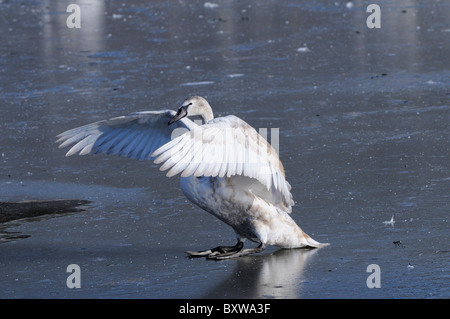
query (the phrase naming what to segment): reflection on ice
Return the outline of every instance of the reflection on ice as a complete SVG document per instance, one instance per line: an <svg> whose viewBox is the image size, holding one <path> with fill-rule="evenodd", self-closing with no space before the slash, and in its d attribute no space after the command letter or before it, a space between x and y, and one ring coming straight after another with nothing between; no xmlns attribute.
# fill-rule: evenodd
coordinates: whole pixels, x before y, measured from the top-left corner
<svg viewBox="0 0 450 319"><path fill-rule="evenodd" d="M304 269L318 251L317 249L279 249L273 253L239 258L233 273L218 285L204 297L209 298L221 298L226 297L227 292L233 291L233 296L239 298L297 298L301 297L302 285Z"/></svg>

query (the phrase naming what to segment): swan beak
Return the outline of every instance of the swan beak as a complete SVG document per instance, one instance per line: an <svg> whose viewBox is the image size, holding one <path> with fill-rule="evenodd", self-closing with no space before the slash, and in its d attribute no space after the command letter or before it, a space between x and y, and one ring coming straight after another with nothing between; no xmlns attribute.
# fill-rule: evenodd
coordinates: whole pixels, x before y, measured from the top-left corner
<svg viewBox="0 0 450 319"><path fill-rule="evenodd" d="M170 125L175 122L187 116L187 113L186 108L182 106L182 107L179 108L177 113L176 114L168 123L168 125Z"/></svg>

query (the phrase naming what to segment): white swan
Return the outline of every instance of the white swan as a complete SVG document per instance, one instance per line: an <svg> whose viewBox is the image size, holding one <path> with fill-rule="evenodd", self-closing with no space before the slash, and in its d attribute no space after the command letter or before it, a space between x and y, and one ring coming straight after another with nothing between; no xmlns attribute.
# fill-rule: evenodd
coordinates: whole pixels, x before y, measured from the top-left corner
<svg viewBox="0 0 450 319"><path fill-rule="evenodd" d="M115 154L141 160L153 158L155 163L164 163L159 170L169 170L166 176L173 176L181 172L181 187L186 198L232 227L236 233L238 241L235 246L221 246L207 250L186 252L191 256L204 256L214 259L226 259L263 251L266 245L274 245L284 248L319 247L327 245L319 243L303 232L290 216L291 208L294 204L290 190L290 184L286 181L283 166L275 150L257 131L244 121L232 115L214 119L211 107L203 97L194 96L185 100L177 112L170 110L140 112L97 122L69 130L58 135L57 143L63 143L58 147L64 147L76 143L65 155L97 153ZM243 249L245 238L260 244L255 248ZM198 125L186 117L200 115L205 124ZM184 132L176 138L171 138L175 131Z"/></svg>

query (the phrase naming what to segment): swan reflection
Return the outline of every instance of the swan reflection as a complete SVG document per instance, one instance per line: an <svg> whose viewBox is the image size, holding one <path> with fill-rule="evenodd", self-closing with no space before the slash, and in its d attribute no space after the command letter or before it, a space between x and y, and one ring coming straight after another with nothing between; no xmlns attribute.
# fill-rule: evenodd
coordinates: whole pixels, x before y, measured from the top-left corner
<svg viewBox="0 0 450 319"><path fill-rule="evenodd" d="M263 255L255 255L251 257L242 257L237 259L236 267L230 275L204 296L206 298L224 298L228 297L237 298L275 298L292 299L301 297L302 283L304 280L304 270L306 266L317 252L317 249L280 249L272 253Z"/></svg>

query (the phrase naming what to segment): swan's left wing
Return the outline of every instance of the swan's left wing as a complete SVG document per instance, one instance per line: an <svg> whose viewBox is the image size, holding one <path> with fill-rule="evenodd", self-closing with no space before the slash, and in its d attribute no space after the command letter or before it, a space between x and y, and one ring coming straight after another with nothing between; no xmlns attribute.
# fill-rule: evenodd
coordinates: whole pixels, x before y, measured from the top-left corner
<svg viewBox="0 0 450 319"><path fill-rule="evenodd" d="M181 177L196 176L229 177L233 175L241 175L256 179L265 186L267 190L276 190L280 192L286 207L293 206L293 202L289 184L286 180L283 166L274 148L251 126L237 117L231 115L225 117L217 118L182 135L159 148L152 154L157 164L164 162L159 170L169 170L167 176L173 176L181 172Z"/></svg>
<svg viewBox="0 0 450 319"><path fill-rule="evenodd" d="M96 122L69 130L58 135L56 143L61 143L59 148L74 144L65 155L68 156L79 153L81 155L92 153L114 154L142 160L147 159L152 159L150 155L158 148L170 141L175 135L178 136L187 131L192 129L198 125L186 117L168 126L168 121L177 113L172 110L162 110L160 111L149 111L139 112L106 120Z"/></svg>

